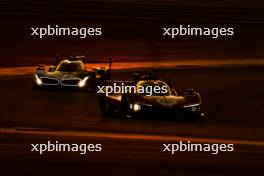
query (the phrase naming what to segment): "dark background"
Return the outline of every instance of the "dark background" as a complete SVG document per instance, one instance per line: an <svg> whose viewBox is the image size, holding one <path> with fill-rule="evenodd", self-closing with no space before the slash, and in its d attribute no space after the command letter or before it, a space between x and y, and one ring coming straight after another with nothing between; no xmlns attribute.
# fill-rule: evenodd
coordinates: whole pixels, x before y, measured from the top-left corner
<svg viewBox="0 0 264 176"><path fill-rule="evenodd" d="M35 65L39 63L51 63L56 53L64 56L75 54L85 54L91 58L98 57L112 56L115 61L119 60L123 61L132 60L155 60L176 59L245 59L258 58L262 59L264 55L263 35L264 27L263 23L264 17L264 2L256 0L233 1L217 0L182 1L178 0L164 1L153 0L145 1L94 1L76 0L58 1L46 0L48 1L32 0L13 1L2 0L0 3L0 14L2 18L1 23L0 66ZM183 24L199 27L233 27L235 32L234 36L224 36L214 39L207 37L184 36L171 39L162 35L162 27L173 27ZM95 37L94 36L83 39L76 37L51 36L40 39L35 36L31 36L31 27L46 27L48 24L53 25L57 24L62 27L103 27L103 35Z"/></svg>

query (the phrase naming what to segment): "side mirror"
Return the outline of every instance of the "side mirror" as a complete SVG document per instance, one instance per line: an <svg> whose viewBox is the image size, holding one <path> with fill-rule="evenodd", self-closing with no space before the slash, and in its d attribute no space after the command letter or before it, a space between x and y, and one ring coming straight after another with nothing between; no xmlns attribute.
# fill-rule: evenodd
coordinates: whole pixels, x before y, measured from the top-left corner
<svg viewBox="0 0 264 176"><path fill-rule="evenodd" d="M41 74L45 73L45 65L41 64L40 63L36 69L36 72L34 73Z"/></svg>
<svg viewBox="0 0 264 176"><path fill-rule="evenodd" d="M39 64L36 70L45 70L45 65L43 64Z"/></svg>
<svg viewBox="0 0 264 176"><path fill-rule="evenodd" d="M53 66L53 65L49 67L48 72L54 72L56 70L56 66Z"/></svg>
<svg viewBox="0 0 264 176"><path fill-rule="evenodd" d="M178 95L175 89L173 87L171 90L171 94L175 96L177 96Z"/></svg>

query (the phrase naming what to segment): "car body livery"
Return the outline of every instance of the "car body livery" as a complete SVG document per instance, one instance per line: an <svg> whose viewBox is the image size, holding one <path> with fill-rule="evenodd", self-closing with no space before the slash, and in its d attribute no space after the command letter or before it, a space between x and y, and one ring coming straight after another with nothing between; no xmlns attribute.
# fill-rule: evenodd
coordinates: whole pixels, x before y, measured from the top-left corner
<svg viewBox="0 0 264 176"><path fill-rule="evenodd" d="M167 90L159 93L153 92L151 96L145 93L134 93L112 94L107 95L105 94L101 94L100 99L100 108L104 115L108 115L112 113L117 112L123 117L139 117L146 118L158 116L159 117L166 117L172 119L177 118L184 118L192 120L200 118L203 114L201 111L201 98L200 94L193 89L187 89L183 95L178 95L176 91L172 88L165 82L160 80L156 80L151 78L152 79L142 79L133 83L138 90L138 87L151 86L157 86Z"/></svg>

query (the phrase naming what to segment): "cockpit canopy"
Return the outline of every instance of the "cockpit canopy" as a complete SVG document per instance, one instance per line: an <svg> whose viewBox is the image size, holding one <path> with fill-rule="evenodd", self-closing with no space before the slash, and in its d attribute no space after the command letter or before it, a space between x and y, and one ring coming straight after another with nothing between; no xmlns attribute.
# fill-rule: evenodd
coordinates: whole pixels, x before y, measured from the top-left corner
<svg viewBox="0 0 264 176"><path fill-rule="evenodd" d="M85 70L84 66L85 65L81 63L83 62L77 61L63 61L57 66L56 71L67 72L81 72Z"/></svg>

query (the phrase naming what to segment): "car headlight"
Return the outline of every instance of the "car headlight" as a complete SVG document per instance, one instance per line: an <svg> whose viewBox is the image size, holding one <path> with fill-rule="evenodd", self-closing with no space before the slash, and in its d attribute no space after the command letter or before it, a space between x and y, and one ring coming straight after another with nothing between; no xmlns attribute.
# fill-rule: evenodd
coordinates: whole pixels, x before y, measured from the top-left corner
<svg viewBox="0 0 264 176"><path fill-rule="evenodd" d="M79 82L78 86L81 88L85 86L86 84L86 82L88 78L88 77L87 75L84 79Z"/></svg>
<svg viewBox="0 0 264 176"><path fill-rule="evenodd" d="M134 105L133 103L133 109L136 113L137 112L141 110L141 105L135 103Z"/></svg>
<svg viewBox="0 0 264 176"><path fill-rule="evenodd" d="M37 85L41 85L42 84L42 80L40 78L39 79L37 75L35 75L36 79L36 83Z"/></svg>

